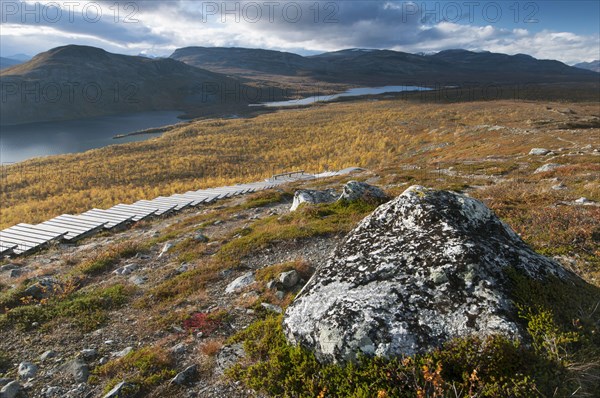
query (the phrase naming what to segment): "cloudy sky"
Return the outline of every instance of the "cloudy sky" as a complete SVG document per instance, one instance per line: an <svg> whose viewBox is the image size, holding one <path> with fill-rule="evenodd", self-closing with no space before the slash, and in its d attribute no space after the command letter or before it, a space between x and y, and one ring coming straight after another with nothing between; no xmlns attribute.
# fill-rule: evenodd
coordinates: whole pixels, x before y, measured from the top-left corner
<svg viewBox="0 0 600 398"><path fill-rule="evenodd" d="M167 56L176 48L188 46L234 46L283 50L304 54L311 54L348 48L384 48L410 52L432 52L453 48L510 53L526 53L543 59L557 59L570 64L600 58L600 7L598 1L560 1L550 0L528 1L355 1L351 0L335 1L206 1L184 0L162 1L85 1L81 0L28 2L0 0L0 55L5 56L21 53L32 55L54 47L69 44L93 45L116 53Z"/></svg>

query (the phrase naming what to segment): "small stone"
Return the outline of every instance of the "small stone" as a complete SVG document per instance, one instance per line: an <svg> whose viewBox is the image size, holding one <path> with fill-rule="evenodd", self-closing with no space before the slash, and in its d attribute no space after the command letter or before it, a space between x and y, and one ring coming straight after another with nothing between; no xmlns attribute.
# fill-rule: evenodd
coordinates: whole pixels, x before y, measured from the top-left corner
<svg viewBox="0 0 600 398"><path fill-rule="evenodd" d="M279 306L268 303L261 303L261 306L269 311L275 312L279 314L281 314L283 311L281 307Z"/></svg>
<svg viewBox="0 0 600 398"><path fill-rule="evenodd" d="M183 263L174 271L178 274L184 273L184 272L188 271L189 267L187 263Z"/></svg>
<svg viewBox="0 0 600 398"><path fill-rule="evenodd" d="M594 202L584 197L582 197L574 201L577 204L589 204Z"/></svg>
<svg viewBox="0 0 600 398"><path fill-rule="evenodd" d="M554 185L551 187L553 190L563 190L567 189L567 186L562 183L558 183L560 184Z"/></svg>
<svg viewBox="0 0 600 398"><path fill-rule="evenodd" d="M182 342L170 348L171 353L175 354L176 355L180 355L185 353L187 349L187 347L185 343Z"/></svg>
<svg viewBox="0 0 600 398"><path fill-rule="evenodd" d="M534 175L535 174L546 172L550 172L562 166L559 164L552 163L548 163L541 166L534 171Z"/></svg>
<svg viewBox="0 0 600 398"><path fill-rule="evenodd" d="M255 278L253 272L247 272L233 281L226 287L225 292L229 294L239 291L255 282Z"/></svg>
<svg viewBox="0 0 600 398"><path fill-rule="evenodd" d="M130 389L136 389L136 386L134 384L126 382L120 382L120 383L116 385L113 389L103 396L103 398L121 398L124 392Z"/></svg>
<svg viewBox="0 0 600 398"><path fill-rule="evenodd" d="M71 376L75 382L87 382L90 373L88 365L80 359L77 359L70 361L65 364L61 368L62 372L67 375Z"/></svg>
<svg viewBox="0 0 600 398"><path fill-rule="evenodd" d="M38 369L36 365L30 362L24 361L19 364L18 370L18 374L21 379L29 379L35 377L36 374Z"/></svg>
<svg viewBox="0 0 600 398"><path fill-rule="evenodd" d="M279 280L285 287L290 288L294 286L298 283L299 279L299 275L296 270L292 270L290 271L281 273L279 276Z"/></svg>
<svg viewBox="0 0 600 398"><path fill-rule="evenodd" d="M119 358L126 356L128 354L133 351L133 347L127 347L122 350L117 352L113 352L112 355L113 356Z"/></svg>
<svg viewBox="0 0 600 398"><path fill-rule="evenodd" d="M106 345L112 345L114 342L114 340L107 340L103 343Z"/></svg>
<svg viewBox="0 0 600 398"><path fill-rule="evenodd" d="M0 397L5 398L15 398L22 388L18 381L12 381L10 382L0 389Z"/></svg>
<svg viewBox="0 0 600 398"><path fill-rule="evenodd" d="M548 154L550 151L550 150L543 148L532 148L529 153L529 155L539 156L543 156Z"/></svg>
<svg viewBox="0 0 600 398"><path fill-rule="evenodd" d="M241 342L233 345L223 347L218 354L216 360L217 365L215 370L217 374L223 374L225 370L235 364L241 358L245 357L245 351Z"/></svg>
<svg viewBox="0 0 600 398"><path fill-rule="evenodd" d="M285 296L285 292L281 291L277 291L275 294L275 295L278 300L283 300Z"/></svg>
<svg viewBox="0 0 600 398"><path fill-rule="evenodd" d="M147 279L148 278L144 276L134 275L129 278L129 282L137 286L140 286L146 283Z"/></svg>
<svg viewBox="0 0 600 398"><path fill-rule="evenodd" d="M194 363L194 365L189 366L175 376L170 382L170 384L173 384L182 385L190 383L194 379L197 374L197 367Z"/></svg>
<svg viewBox="0 0 600 398"><path fill-rule="evenodd" d="M266 288L270 290L274 290L276 288L277 282L275 280L271 280L266 284Z"/></svg>
<svg viewBox="0 0 600 398"><path fill-rule="evenodd" d="M9 278L17 278L21 276L23 272L21 269L11 269L9 273Z"/></svg>
<svg viewBox="0 0 600 398"><path fill-rule="evenodd" d="M173 244L171 243L165 243L165 244L162 249L160 253L159 254L158 258L162 257L164 255L172 248Z"/></svg>
<svg viewBox="0 0 600 398"><path fill-rule="evenodd" d="M89 349L84 349L80 351L80 354L82 358L89 360L93 359L98 356L97 350L92 348L87 348Z"/></svg>
<svg viewBox="0 0 600 398"><path fill-rule="evenodd" d="M8 271L16 269L20 268L19 267L19 266L15 264L9 263L10 264L6 264L0 267L0 272Z"/></svg>
<svg viewBox="0 0 600 398"><path fill-rule="evenodd" d="M61 388L59 387L54 386L50 386L45 389L42 390L42 394L48 397L59 396L61 395Z"/></svg>
<svg viewBox="0 0 600 398"><path fill-rule="evenodd" d="M56 357L56 352L52 350L48 350L41 354L40 359L41 361L45 361L48 359L50 359Z"/></svg>
<svg viewBox="0 0 600 398"><path fill-rule="evenodd" d="M101 365L106 364L108 362L108 358L106 357L102 357L101 359L100 357L99 364Z"/></svg>
<svg viewBox="0 0 600 398"><path fill-rule="evenodd" d="M207 243L209 240L209 238L203 234L201 233L198 234L194 236L194 238L195 241L201 243Z"/></svg>

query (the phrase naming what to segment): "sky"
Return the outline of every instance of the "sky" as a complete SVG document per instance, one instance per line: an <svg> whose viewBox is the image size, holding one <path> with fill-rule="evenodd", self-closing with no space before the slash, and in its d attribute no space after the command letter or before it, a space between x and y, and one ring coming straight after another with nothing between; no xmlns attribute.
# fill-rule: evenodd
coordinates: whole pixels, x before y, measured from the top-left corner
<svg viewBox="0 0 600 398"><path fill-rule="evenodd" d="M189 46L218 46L274 49L307 55L349 48L366 48L389 49L414 53L431 53L447 49L462 48L467 50L500 52L509 54L524 53L543 59L556 59L569 64L600 59L600 1L473 1L355 1L351 0L335 1L316 0L304 1L202 1L192 0L154 1L80 0L56 1L18 1L0 0L0 56L7 57L20 53L34 55L54 47L70 44L92 45L113 52L133 55L168 56L177 48Z"/></svg>

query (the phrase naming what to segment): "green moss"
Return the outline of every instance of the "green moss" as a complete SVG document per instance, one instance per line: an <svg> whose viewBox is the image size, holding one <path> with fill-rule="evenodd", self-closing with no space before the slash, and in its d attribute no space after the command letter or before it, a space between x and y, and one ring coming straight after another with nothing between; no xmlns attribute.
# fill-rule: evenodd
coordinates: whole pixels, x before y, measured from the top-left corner
<svg viewBox="0 0 600 398"><path fill-rule="evenodd" d="M174 362L172 357L169 352L159 347L145 347L138 350L134 350L125 356L111 361L93 370L93 376L97 377L97 382L107 379L107 383L104 389L104 393L110 391L114 386L120 382L125 381L132 385L128 392L124 392L124 397L142 397L159 384L175 376Z"/></svg>
<svg viewBox="0 0 600 398"><path fill-rule="evenodd" d="M291 201L293 199L293 195L287 192L273 191L264 191L255 194L251 197L244 203L240 207L244 209L263 207L274 204L279 203Z"/></svg>
<svg viewBox="0 0 600 398"><path fill-rule="evenodd" d="M121 307L128 299L132 292L131 288L120 285L116 285L106 288L83 292L72 293L64 299L52 298L46 302L19 306L9 310L0 317L0 327L4 328L12 326L22 329L29 329L33 323L44 324L52 321L67 320L85 331L93 330L104 323L107 319L107 311Z"/></svg>
<svg viewBox="0 0 600 398"><path fill-rule="evenodd" d="M134 256L138 253L143 252L147 247L137 242L127 242L122 244L118 244L110 248L89 260L81 264L78 268L80 272L86 275L99 275L109 270L120 260L124 258L129 258Z"/></svg>
<svg viewBox="0 0 600 398"><path fill-rule="evenodd" d="M564 370L546 358L518 343L499 336L492 336L485 339L474 337L453 340L440 349L425 355L391 359L360 357L357 362L343 365L320 364L312 353L302 348L288 345L281 327L281 315L256 322L230 339L228 343L242 343L247 355L245 359L228 370L227 375L235 380L239 380L249 387L273 396L292 397L410 397L420 396L442 397L455 392L483 397L531 397L534 390L550 396L561 382L559 378L553 379L547 375L561 374Z"/></svg>
<svg viewBox="0 0 600 398"><path fill-rule="evenodd" d="M350 202L340 201L331 204L309 205L302 206L296 211L280 216L272 216L255 222L248 228L234 232L230 241L222 246L218 254L220 259L227 261L237 261L241 258L248 255L254 251L262 249L275 242L347 232L358 222L377 207L377 203L367 203L363 201Z"/></svg>

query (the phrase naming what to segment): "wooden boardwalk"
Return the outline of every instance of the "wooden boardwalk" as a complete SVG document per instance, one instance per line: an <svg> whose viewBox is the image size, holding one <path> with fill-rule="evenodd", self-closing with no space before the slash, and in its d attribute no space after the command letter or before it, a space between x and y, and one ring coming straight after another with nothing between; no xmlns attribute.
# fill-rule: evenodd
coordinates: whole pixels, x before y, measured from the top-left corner
<svg viewBox="0 0 600 398"><path fill-rule="evenodd" d="M107 209L92 209L79 215L64 214L36 225L22 223L0 231L0 257L26 255L45 248L55 243L72 243L105 230L117 230L125 228L136 222L155 217L171 215L185 209L213 202L219 199L270 189L289 182L344 175L360 169L356 168L350 168L335 172L326 172L318 174L308 174L303 171L298 171L276 175L264 181L216 188L203 189L165 197L161 196L151 200L140 200L131 204L119 204Z"/></svg>

